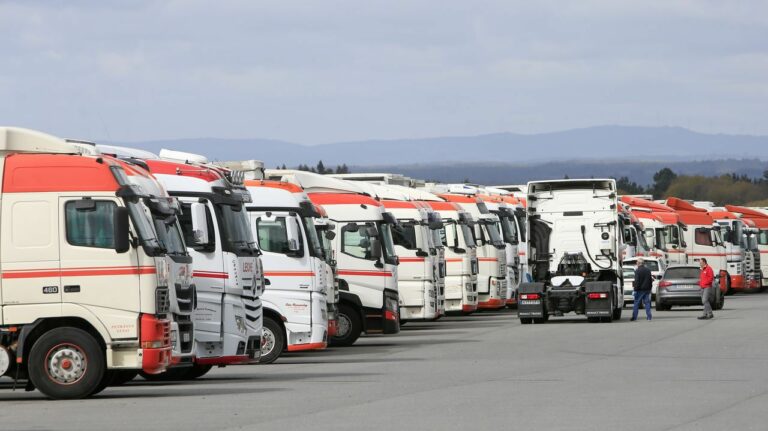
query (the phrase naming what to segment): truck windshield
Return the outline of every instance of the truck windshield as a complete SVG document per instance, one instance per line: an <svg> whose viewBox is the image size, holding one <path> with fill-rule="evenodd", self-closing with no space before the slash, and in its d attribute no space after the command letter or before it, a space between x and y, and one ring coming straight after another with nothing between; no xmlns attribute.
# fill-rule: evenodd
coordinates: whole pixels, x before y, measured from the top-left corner
<svg viewBox="0 0 768 431"><path fill-rule="evenodd" d="M377 222L377 227L379 232L385 259L391 262L396 256L394 246L392 230L390 225L382 222Z"/></svg>
<svg viewBox="0 0 768 431"><path fill-rule="evenodd" d="M742 223L741 221L733 221L733 230L735 237L734 243L740 240L740 244L743 248L747 246Z"/></svg>
<svg viewBox="0 0 768 431"><path fill-rule="evenodd" d="M258 252L248 221L248 216L242 205L238 206L222 204L217 206L221 211L222 245L227 245L230 251L234 252L239 255L256 255Z"/></svg>
<svg viewBox="0 0 768 431"><path fill-rule="evenodd" d="M513 220L508 216L500 216L502 231L504 237L504 241L508 244L513 244L513 245L518 243L518 238L516 226Z"/></svg>
<svg viewBox="0 0 768 431"><path fill-rule="evenodd" d="M444 238L445 232L443 228L439 228L437 229L430 229L430 231L432 235L432 239L434 247L441 248L445 247Z"/></svg>
<svg viewBox="0 0 768 431"><path fill-rule="evenodd" d="M313 218L309 217L303 217L304 229L306 230L312 253L313 256L323 259L324 257L324 250L320 240L316 226Z"/></svg>
<svg viewBox="0 0 768 431"><path fill-rule="evenodd" d="M475 238L475 232L471 227L464 223L460 223L461 232L467 247L476 247L477 244Z"/></svg>
<svg viewBox="0 0 768 431"><path fill-rule="evenodd" d="M166 215L153 213L153 219L156 232L161 246L165 249L168 254L177 255L186 255L187 251L179 225L176 216L168 216Z"/></svg>
<svg viewBox="0 0 768 431"><path fill-rule="evenodd" d="M497 221L481 222L482 230L487 236L485 239L485 242L495 246L503 246L504 243L501 237L500 231L498 226L499 222Z"/></svg>
<svg viewBox="0 0 768 431"><path fill-rule="evenodd" d="M332 244L332 240L328 238L326 234L329 230L327 225L318 226L318 233L321 240L322 245L323 249L323 255L325 262L332 266L336 265L333 258Z"/></svg>
<svg viewBox="0 0 768 431"><path fill-rule="evenodd" d="M153 228L150 216L149 211L144 205L139 202L132 202L128 201L126 204L132 222L137 232L142 247L147 255L154 256L158 255L164 251L161 245Z"/></svg>
<svg viewBox="0 0 768 431"><path fill-rule="evenodd" d="M666 238L664 234L664 233L666 229L664 228L656 228L654 237L655 241L655 247L660 250L665 250L666 248ZM652 231L654 230L652 229L648 229Z"/></svg>
<svg viewBox="0 0 768 431"><path fill-rule="evenodd" d="M399 227L391 231L394 245L403 247L409 250L419 250L417 238L418 233L415 224L408 220L400 220L401 223Z"/></svg>
<svg viewBox="0 0 768 431"><path fill-rule="evenodd" d="M681 246L679 232L679 227L675 225L671 226L667 226L663 231L665 243L670 245L674 245Z"/></svg>

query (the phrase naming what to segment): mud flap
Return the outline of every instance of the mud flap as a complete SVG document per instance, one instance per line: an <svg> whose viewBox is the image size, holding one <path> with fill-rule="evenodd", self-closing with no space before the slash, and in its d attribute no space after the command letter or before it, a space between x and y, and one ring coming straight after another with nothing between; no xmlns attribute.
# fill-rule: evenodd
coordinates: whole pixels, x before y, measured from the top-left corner
<svg viewBox="0 0 768 431"><path fill-rule="evenodd" d="M527 318L545 318L545 283L521 283L518 289L518 317L522 319Z"/></svg>
<svg viewBox="0 0 768 431"><path fill-rule="evenodd" d="M614 300L612 290L613 292L613 283L610 281L599 281L597 282L587 282L585 285L585 292L586 296L585 303L585 314L588 318L599 317L611 317L611 302Z"/></svg>

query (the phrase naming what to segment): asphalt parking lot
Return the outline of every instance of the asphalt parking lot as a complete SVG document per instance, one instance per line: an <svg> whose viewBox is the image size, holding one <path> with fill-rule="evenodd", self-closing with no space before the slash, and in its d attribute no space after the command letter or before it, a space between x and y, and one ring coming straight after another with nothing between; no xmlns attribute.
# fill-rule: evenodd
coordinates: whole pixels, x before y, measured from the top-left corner
<svg viewBox="0 0 768 431"><path fill-rule="evenodd" d="M579 318L557 318L544 325L521 326L513 312L487 313L466 317L451 317L435 323L408 323L399 336L362 338L355 347L288 355L272 365L231 367L215 370L199 381L180 383L151 383L138 379L123 387L110 388L92 399L76 401L47 401L37 392L10 391L10 380L0 379L0 430L97 430L148 429L284 430L301 429L324 430L490 430L494 429L595 430L765 430L768 422L768 293L727 297L726 306L712 321L697 321L701 308L689 308L656 313L654 321L630 322L626 309L621 323L589 323Z"/></svg>

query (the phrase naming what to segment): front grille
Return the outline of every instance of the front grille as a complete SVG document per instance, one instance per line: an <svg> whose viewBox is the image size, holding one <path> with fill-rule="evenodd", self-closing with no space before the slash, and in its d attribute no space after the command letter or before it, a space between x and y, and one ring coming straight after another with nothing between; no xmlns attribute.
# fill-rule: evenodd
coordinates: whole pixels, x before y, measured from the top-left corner
<svg viewBox="0 0 768 431"><path fill-rule="evenodd" d="M180 312L191 313L194 308L194 289L190 286L183 287L180 283L175 283L175 289L176 299L178 303L178 307Z"/></svg>
<svg viewBox="0 0 768 431"><path fill-rule="evenodd" d="M167 288L156 288L156 298L155 309L157 314L161 314L168 313L170 308L169 292Z"/></svg>

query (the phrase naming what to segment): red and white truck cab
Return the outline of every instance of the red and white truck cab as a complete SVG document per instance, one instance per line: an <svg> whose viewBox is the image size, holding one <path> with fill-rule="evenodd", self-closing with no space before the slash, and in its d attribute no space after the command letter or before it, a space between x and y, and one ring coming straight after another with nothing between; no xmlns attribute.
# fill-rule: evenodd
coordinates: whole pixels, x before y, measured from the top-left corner
<svg viewBox="0 0 768 431"><path fill-rule="evenodd" d="M353 182L301 171L281 170L266 170L266 178L294 183L302 187L313 203L324 208L331 223L336 224L336 233L331 243L338 263L339 295L338 322L337 334L330 339L333 345L352 345L363 332L369 334L392 334L400 331L399 319L397 272L398 259L394 251L391 227L398 224L396 218L385 210L382 204L369 196Z"/></svg>
<svg viewBox="0 0 768 431"><path fill-rule="evenodd" d="M768 286L768 255L768 227L768 214L759 210L742 206L726 205L726 210L739 214L743 219L752 221L757 232L755 233L753 242L756 242L758 253L757 263L759 261L760 274L761 280L760 287Z"/></svg>
<svg viewBox="0 0 768 431"><path fill-rule="evenodd" d="M628 205L638 218L643 220L646 240L657 250L664 250L667 264L687 264L688 260L686 252L686 244L683 233L687 228L675 210L667 205L654 202L650 200L631 196L622 196L621 201Z"/></svg>
<svg viewBox="0 0 768 431"><path fill-rule="evenodd" d="M671 197L666 200L666 205L675 210L679 217L679 222L685 225L686 229L681 230L682 237L686 245L686 253L689 263L697 263L704 257L720 280L720 289L725 293L730 290L731 280L728 270L725 247L721 234L721 227L706 210L697 207L682 199Z"/></svg>
<svg viewBox="0 0 768 431"><path fill-rule="evenodd" d="M478 284L478 309L499 309L505 307L507 291L506 282L507 269L506 244L501 235L500 222L498 217L490 212L484 202L473 195L453 193L443 193L438 195L446 201L456 203L471 215L475 223L474 229L477 242L477 258L479 263Z"/></svg>
<svg viewBox="0 0 768 431"><path fill-rule="evenodd" d="M246 207L261 250L266 287L262 299L264 314L264 343L261 362L270 363L277 359L283 350L291 352L326 348L328 340L327 296L332 290L333 277L327 277L330 270L324 259L324 250L315 225L315 219L320 216L302 188L292 183L264 180L246 180L245 185L251 195L251 202Z"/></svg>
<svg viewBox="0 0 768 431"><path fill-rule="evenodd" d="M156 374L165 371L171 360L171 328L168 279L165 270L165 253L152 227L152 220L143 201L148 196L128 178L145 174L109 156L83 155L81 148L58 138L31 130L15 128L0 128L0 174L2 181L0 200L0 287L0 374L17 379L28 379L27 389L36 388L50 398L67 399L87 397L105 389L117 372L135 370Z"/></svg>
<svg viewBox="0 0 768 431"><path fill-rule="evenodd" d="M727 265L727 270L730 276L730 286L732 290L743 291L751 288L748 275L747 256L749 254L747 241L745 221L741 219L737 214L717 207L713 207L708 209L710 215L716 223L720 224L721 230L721 234L725 245L725 249Z"/></svg>
<svg viewBox="0 0 768 431"><path fill-rule="evenodd" d="M204 374L214 365L220 366L253 362L259 358L261 341L263 277L259 251L255 242L244 205L250 201L250 193L242 186L242 175L208 163L204 157L192 154L162 150L159 159L144 160L151 172L182 205L181 225L189 251L193 258L193 277L197 292L197 307L193 314L196 341L195 364L192 368L193 378Z"/></svg>
<svg viewBox="0 0 768 431"><path fill-rule="evenodd" d="M328 311L328 338L333 337L337 334L338 324L337 312L340 298L338 276L337 272L338 268L336 258L336 254L332 246L332 242L336 235L335 228L335 224L329 220L327 211L321 206L313 204L315 209L319 216L315 218L315 224L323 249L323 257L326 267L326 285L329 286L329 292L326 298Z"/></svg>

